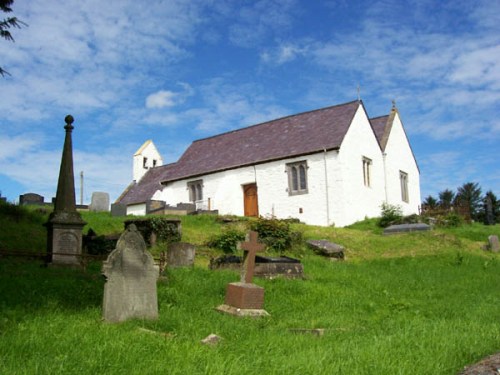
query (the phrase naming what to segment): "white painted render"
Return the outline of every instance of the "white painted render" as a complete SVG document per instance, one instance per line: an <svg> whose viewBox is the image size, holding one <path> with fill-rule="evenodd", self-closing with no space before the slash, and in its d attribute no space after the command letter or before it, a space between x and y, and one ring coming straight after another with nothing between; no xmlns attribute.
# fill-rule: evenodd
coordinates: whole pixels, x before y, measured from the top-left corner
<svg viewBox="0 0 500 375"><path fill-rule="evenodd" d="M137 150L133 157L133 178L137 183L141 179L148 170L150 168L163 165L163 161L161 156L154 144L151 140L148 140Z"/></svg>
<svg viewBox="0 0 500 375"><path fill-rule="evenodd" d="M385 149L387 188L387 199L389 204L398 205L402 208L404 214L407 215L415 213L419 213L419 208L421 200L419 170L416 162L413 156L412 151L404 130L399 114L396 112L391 132ZM402 199L400 183L400 171L407 173L408 177L409 202L404 202Z"/></svg>
<svg viewBox="0 0 500 375"><path fill-rule="evenodd" d="M127 207L127 215L132 215L141 216L146 215L146 203L141 203L137 204L129 205Z"/></svg>

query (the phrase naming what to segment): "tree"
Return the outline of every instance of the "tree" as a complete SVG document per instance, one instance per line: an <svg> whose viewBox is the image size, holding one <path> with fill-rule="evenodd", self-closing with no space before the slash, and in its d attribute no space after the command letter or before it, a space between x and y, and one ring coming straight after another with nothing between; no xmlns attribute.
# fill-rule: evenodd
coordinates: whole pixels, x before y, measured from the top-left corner
<svg viewBox="0 0 500 375"><path fill-rule="evenodd" d="M438 202L433 196L429 195L428 197L424 199L423 204L427 210L433 210L437 208L438 204Z"/></svg>
<svg viewBox="0 0 500 375"><path fill-rule="evenodd" d="M440 192L439 195L439 206L444 209L448 210L452 207L455 196L454 192L448 189L444 189L446 190Z"/></svg>
<svg viewBox="0 0 500 375"><path fill-rule="evenodd" d="M457 206L466 208L470 214L470 218L476 220L478 217L480 209L482 205L481 189L477 183L469 182L464 184L457 189L457 193L455 199L455 205Z"/></svg>
<svg viewBox="0 0 500 375"><path fill-rule="evenodd" d="M485 195L483 202L483 211L480 213L483 217L483 222L487 225L493 225L497 222L499 222L500 216L500 203L497 198L495 194L490 190Z"/></svg>
<svg viewBox="0 0 500 375"><path fill-rule="evenodd" d="M14 39L9 30L9 29L14 28L21 28L21 26L26 26L26 24L19 20L15 17L9 17L0 21L0 36L8 41L14 42ZM11 6L14 0L0 0L0 10L6 13L12 12ZM0 68L0 76L11 75L1 67Z"/></svg>

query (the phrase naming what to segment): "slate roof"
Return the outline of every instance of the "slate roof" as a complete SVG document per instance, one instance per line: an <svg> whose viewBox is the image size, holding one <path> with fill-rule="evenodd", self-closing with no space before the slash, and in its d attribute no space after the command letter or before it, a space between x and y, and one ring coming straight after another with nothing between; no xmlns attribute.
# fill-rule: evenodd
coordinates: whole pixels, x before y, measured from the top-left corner
<svg viewBox="0 0 500 375"><path fill-rule="evenodd" d="M132 182L116 201L118 203L127 205L143 203L152 197L155 192L162 189L160 182L165 179L172 164L167 164L159 167L151 168L144 175L139 182Z"/></svg>
<svg viewBox="0 0 500 375"><path fill-rule="evenodd" d="M374 118L371 118L370 121L371 124L377 139L380 145L382 145L382 141L383 139L386 126L389 117L390 116L387 115L378 117Z"/></svg>
<svg viewBox="0 0 500 375"><path fill-rule="evenodd" d="M193 142L165 177L163 183L230 169L319 152L339 148L357 110L361 104L358 100L343 104L289 116Z"/></svg>

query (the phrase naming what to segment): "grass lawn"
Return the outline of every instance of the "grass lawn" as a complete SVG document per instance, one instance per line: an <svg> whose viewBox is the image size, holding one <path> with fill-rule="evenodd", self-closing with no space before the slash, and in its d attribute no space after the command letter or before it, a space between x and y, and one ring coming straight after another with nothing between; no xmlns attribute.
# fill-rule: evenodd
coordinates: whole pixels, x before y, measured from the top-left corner
<svg viewBox="0 0 500 375"><path fill-rule="evenodd" d="M238 280L238 274L230 271L208 271L208 251L201 252L194 268L169 270L165 278L158 282L159 316L157 321L132 321L120 324L107 324L100 321L104 281L98 263L91 264L87 271L40 267L40 262L0 257L0 374L344 374L457 374L463 367L500 350L500 256L480 250L488 234L500 232L500 226L488 227L477 225L455 230L443 230L384 237L374 227L320 228L296 224L293 228L302 232L304 238L327 238L346 246L347 261L334 262L321 258L302 247L291 254L301 258L306 276L304 280L256 279L255 283L265 288L265 308L272 315L266 319L238 318L219 313L213 309L223 302L227 283ZM211 217L183 218L184 240L199 244L220 229ZM224 338L221 343L212 347L199 343L212 332ZM325 328L324 336L290 332L295 328Z"/></svg>

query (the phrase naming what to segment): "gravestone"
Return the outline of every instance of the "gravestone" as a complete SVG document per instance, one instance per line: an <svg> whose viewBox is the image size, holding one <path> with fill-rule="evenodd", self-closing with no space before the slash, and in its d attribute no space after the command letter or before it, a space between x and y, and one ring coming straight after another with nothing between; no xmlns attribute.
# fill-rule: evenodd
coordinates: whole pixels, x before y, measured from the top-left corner
<svg viewBox="0 0 500 375"><path fill-rule="evenodd" d="M500 251L500 247L499 240L498 236L494 235L490 235L489 237L488 235L488 246L489 250L496 253Z"/></svg>
<svg viewBox="0 0 500 375"><path fill-rule="evenodd" d="M428 231L432 228L430 226L424 223L417 223L413 224L402 224L392 225L384 229L383 234L386 235L396 234L400 233L417 232L424 231Z"/></svg>
<svg viewBox="0 0 500 375"><path fill-rule="evenodd" d="M490 195L487 195L485 199L485 217L484 224L487 225L494 225L495 223L495 217L493 211L493 203Z"/></svg>
<svg viewBox="0 0 500 375"><path fill-rule="evenodd" d="M19 205L31 205L29 204L38 205L43 205L44 203L44 197L38 194L34 193L25 193L27 194L20 195L19 198Z"/></svg>
<svg viewBox="0 0 500 375"><path fill-rule="evenodd" d="M95 212L109 212L110 202L109 198L109 194L105 192L93 192L92 194L91 203L89 207L89 210Z"/></svg>
<svg viewBox="0 0 500 375"><path fill-rule="evenodd" d="M317 254L332 258L338 259L340 260L344 260L344 247L340 245L330 242L326 240L308 240L307 242L308 246L314 250Z"/></svg>
<svg viewBox="0 0 500 375"><path fill-rule="evenodd" d="M173 242L168 245L167 257L166 259L168 268L188 267L192 267L194 265L195 253L195 246L191 244L187 243L177 242Z"/></svg>
<svg viewBox="0 0 500 375"><path fill-rule="evenodd" d="M116 203L112 203L114 204L111 204L111 214L113 217L118 216L126 216L127 214L127 206L123 204Z"/></svg>
<svg viewBox="0 0 500 375"><path fill-rule="evenodd" d="M263 288L252 283L255 265L255 259L256 253L264 251L265 246L258 242L258 235L255 231L250 231L248 237L248 241L242 243L241 247L245 254L240 278L240 282L237 282L228 284L226 291L225 304L219 306L216 310L234 315L241 316L248 316L257 317L270 315L263 309L264 299L264 288Z"/></svg>
<svg viewBox="0 0 500 375"><path fill-rule="evenodd" d="M103 320L110 322L121 322L132 318L147 319L158 319L157 280L159 276L159 268L154 263L153 257L146 249L146 245L135 225L131 224L121 236L117 243L116 247L103 264L102 272L106 278L103 301Z"/></svg>

